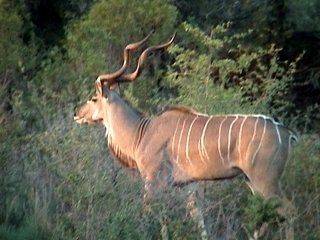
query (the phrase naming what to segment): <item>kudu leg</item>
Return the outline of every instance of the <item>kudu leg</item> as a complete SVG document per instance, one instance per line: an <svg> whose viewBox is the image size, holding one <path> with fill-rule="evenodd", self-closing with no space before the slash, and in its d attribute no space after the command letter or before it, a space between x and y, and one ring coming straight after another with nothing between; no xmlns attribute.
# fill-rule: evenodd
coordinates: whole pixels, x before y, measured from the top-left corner
<svg viewBox="0 0 320 240"><path fill-rule="evenodd" d="M289 240L293 240L294 238L294 229L293 224L296 214L296 209L294 206L294 204L281 193L279 196L280 198L281 196L281 205L277 210L280 216L281 215L285 220L285 229L286 239Z"/></svg>
<svg viewBox="0 0 320 240"><path fill-rule="evenodd" d="M144 211L147 212L152 213L152 215L156 215L158 218L161 226L161 230L160 231L162 240L168 240L169 238L168 226L168 222L166 214L161 213L159 214L158 212L156 213L152 211L151 202L155 200L159 201L160 200L161 190L158 189L158 184L154 181L146 181L145 184L144 203Z"/></svg>
<svg viewBox="0 0 320 240"><path fill-rule="evenodd" d="M276 198L280 199L280 205L277 209L278 214L284 218L286 222L285 223L285 229L286 239L290 240L294 240L294 234L293 221L295 213L295 208L293 204L286 198L282 192L277 180L272 181L259 181L253 182L248 184L253 192L261 194L265 199ZM260 228L260 229L255 231L254 235L254 239L260 238L264 236L268 228L268 224L264 223Z"/></svg>
<svg viewBox="0 0 320 240"><path fill-rule="evenodd" d="M201 232L201 238L202 240L206 240L208 239L208 235L204 220L203 211L204 189L203 187L199 187L199 184L195 183L193 183L188 186L188 190L187 207L189 210L191 216L194 220L194 221L198 223L198 226Z"/></svg>

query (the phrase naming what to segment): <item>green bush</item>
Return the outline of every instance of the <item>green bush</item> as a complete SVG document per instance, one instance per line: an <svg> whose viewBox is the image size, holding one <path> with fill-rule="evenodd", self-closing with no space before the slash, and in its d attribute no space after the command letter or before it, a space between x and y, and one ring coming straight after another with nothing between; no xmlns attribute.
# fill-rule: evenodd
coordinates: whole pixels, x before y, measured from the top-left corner
<svg viewBox="0 0 320 240"><path fill-rule="evenodd" d="M183 41L171 49L171 53L174 58L174 62L166 75L166 80L165 84L172 88L173 96L172 102L187 105L194 107L200 111L212 114L235 113L250 113L257 112L270 115L274 115L283 120L289 122L292 105L289 94L294 71L295 64L291 64L288 69L281 65L278 61L278 51L272 45L270 49L254 48L245 45L244 41L250 36L250 32L242 34L228 35L228 24L216 26L209 37L198 28L187 23L183 23L179 32L183 37ZM193 49L186 49L190 44L193 44Z"/></svg>
<svg viewBox="0 0 320 240"><path fill-rule="evenodd" d="M0 239L5 240L45 240L49 238L50 236L38 226L31 223L26 223L26 224L18 228L9 227L5 225L0 225Z"/></svg>

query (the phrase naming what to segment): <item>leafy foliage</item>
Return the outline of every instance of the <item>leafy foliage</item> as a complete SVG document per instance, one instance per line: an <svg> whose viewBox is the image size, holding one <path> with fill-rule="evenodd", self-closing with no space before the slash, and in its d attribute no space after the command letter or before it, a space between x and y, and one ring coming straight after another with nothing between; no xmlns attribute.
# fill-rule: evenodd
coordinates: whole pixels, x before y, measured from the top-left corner
<svg viewBox="0 0 320 240"><path fill-rule="evenodd" d="M249 37L250 33L227 36L228 29L228 25L221 25L213 29L210 36L206 36L201 30L186 23L182 23L182 28L184 39L183 45L188 45L193 44L193 49L186 49L182 46L175 46L171 51L175 57L175 61L172 68L167 75L168 84L178 89L178 96L175 101L188 105L205 112L212 114L232 113L236 112L241 113L246 113L259 112L269 115L273 115L284 120L290 119L293 105L290 101L290 91L292 84L295 65L293 62L288 68L279 64L278 57L278 50L272 46L268 49L246 47L242 42ZM224 51L228 48L228 52Z"/></svg>

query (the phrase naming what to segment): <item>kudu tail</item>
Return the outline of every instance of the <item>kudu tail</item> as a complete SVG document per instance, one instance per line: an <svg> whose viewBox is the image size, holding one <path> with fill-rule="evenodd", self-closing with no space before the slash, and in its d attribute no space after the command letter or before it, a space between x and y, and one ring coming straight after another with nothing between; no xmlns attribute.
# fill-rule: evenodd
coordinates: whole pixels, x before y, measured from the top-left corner
<svg viewBox="0 0 320 240"><path fill-rule="evenodd" d="M289 138L289 142L291 142L298 143L299 139L298 135L293 131L291 130L289 130L290 133Z"/></svg>
<svg viewBox="0 0 320 240"><path fill-rule="evenodd" d="M289 138L291 142L292 141L296 143L298 143L299 139L299 138L296 134L292 133L292 135L291 133Z"/></svg>
<svg viewBox="0 0 320 240"><path fill-rule="evenodd" d="M289 153L290 153L292 149L291 148L299 142L299 138L297 134L294 131L290 130L289 131L290 135L289 136L288 147Z"/></svg>

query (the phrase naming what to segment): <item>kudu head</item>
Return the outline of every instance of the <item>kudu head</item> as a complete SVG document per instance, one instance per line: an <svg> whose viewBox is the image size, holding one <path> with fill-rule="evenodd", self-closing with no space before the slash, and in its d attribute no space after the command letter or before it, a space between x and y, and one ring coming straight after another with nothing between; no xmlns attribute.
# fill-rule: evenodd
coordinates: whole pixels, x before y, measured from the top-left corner
<svg viewBox="0 0 320 240"><path fill-rule="evenodd" d="M149 53L159 50L167 48L173 41L175 37L175 33L168 43L150 47L143 51L139 58L137 67L135 71L129 74L124 74L129 64L130 51L135 51L146 42L152 33L152 31L149 35L142 40L138 42L127 45L124 50L123 54L123 58L124 58L122 67L120 69L113 73L101 75L98 77L95 83L96 92L94 96L89 100L75 112L74 119L77 123L81 124L85 123L89 124L100 123L107 125L107 121L108 109L113 102L120 98L115 90L117 87L118 83L127 82L131 82L135 80L140 74L142 70L144 64Z"/></svg>

